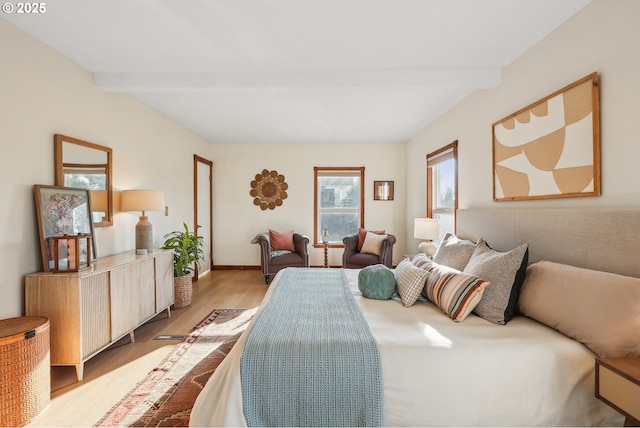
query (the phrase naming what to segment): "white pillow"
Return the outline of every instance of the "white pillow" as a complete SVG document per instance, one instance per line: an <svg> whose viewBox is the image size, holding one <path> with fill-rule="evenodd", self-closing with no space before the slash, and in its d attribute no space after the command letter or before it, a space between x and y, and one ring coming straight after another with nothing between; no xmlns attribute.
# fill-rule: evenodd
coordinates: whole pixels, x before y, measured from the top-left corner
<svg viewBox="0 0 640 428"><path fill-rule="evenodd" d="M398 293L404 306L409 307L413 305L420 295L425 283L428 273L427 271L413 265L409 259L405 258L397 265L394 271L394 275L396 280Z"/></svg>
<svg viewBox="0 0 640 428"><path fill-rule="evenodd" d="M522 313L582 343L601 357L640 356L640 278L630 277L543 261L529 265L519 300L519 308Z"/></svg>
<svg viewBox="0 0 640 428"><path fill-rule="evenodd" d="M362 248L360 252L363 253L367 253L376 255L380 255L381 248L382 246L382 242L387 238L387 234L378 234L367 231L363 244Z"/></svg>

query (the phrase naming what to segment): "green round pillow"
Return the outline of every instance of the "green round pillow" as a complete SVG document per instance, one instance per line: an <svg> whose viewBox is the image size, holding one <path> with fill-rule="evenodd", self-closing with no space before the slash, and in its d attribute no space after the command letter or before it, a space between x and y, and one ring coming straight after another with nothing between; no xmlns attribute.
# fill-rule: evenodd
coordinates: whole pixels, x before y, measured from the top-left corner
<svg viewBox="0 0 640 428"><path fill-rule="evenodd" d="M396 290L396 283L393 271L383 264L377 264L365 267L358 273L358 287L364 297L372 299L387 300L392 297Z"/></svg>

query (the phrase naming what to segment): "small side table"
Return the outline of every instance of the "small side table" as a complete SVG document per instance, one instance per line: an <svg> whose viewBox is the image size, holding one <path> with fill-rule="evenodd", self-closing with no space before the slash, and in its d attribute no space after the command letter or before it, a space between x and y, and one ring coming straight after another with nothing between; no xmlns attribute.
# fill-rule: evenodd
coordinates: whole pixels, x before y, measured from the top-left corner
<svg viewBox="0 0 640 428"><path fill-rule="evenodd" d="M328 268L329 267L328 262L328 248L329 244L327 243L323 243L324 251L324 268Z"/></svg>
<svg viewBox="0 0 640 428"><path fill-rule="evenodd" d="M50 323L46 317L19 317L0 320L0 383L2 391L0 395L0 426L22 426L28 423L48 406L50 402L50 342L49 331Z"/></svg>
<svg viewBox="0 0 640 428"><path fill-rule="evenodd" d="M640 426L640 357L622 357L620 358L596 358L595 383L596 381L595 390L596 397L626 416L624 426Z"/></svg>

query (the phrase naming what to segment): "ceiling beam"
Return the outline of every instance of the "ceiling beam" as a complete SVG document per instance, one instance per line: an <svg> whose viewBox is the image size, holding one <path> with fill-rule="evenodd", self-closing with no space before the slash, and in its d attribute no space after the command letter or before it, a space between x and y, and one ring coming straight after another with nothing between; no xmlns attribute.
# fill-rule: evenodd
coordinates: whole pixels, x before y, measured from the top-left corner
<svg viewBox="0 0 640 428"><path fill-rule="evenodd" d="M352 71L276 71L176 72L104 72L94 73L94 85L106 92L122 92L126 93L145 92L192 92L213 91L228 88L308 87L383 87L416 86L429 87L435 89L489 89L497 87L501 81L501 69L496 67L484 68L441 68Z"/></svg>

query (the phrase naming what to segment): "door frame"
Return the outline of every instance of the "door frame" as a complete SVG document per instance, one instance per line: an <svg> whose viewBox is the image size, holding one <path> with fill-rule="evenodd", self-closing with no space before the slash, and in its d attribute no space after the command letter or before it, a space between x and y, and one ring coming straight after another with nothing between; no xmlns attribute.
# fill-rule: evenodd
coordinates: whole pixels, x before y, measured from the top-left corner
<svg viewBox="0 0 640 428"><path fill-rule="evenodd" d="M194 153L194 227L193 229L195 234L198 235L198 176L198 163L206 164L209 168L209 237L209 255L208 253L210 270L213 270L213 222L213 203L212 199L213 197L212 193L213 187L212 182L213 166L213 162ZM199 272L198 266L196 263L194 274L194 280L198 280Z"/></svg>

